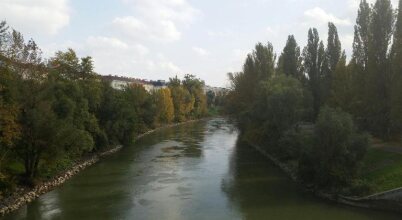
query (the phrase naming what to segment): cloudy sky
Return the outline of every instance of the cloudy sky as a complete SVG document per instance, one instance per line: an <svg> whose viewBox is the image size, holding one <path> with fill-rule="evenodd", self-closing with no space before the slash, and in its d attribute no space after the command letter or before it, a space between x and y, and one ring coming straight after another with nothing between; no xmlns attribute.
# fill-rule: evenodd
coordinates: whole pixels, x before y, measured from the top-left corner
<svg viewBox="0 0 402 220"><path fill-rule="evenodd" d="M188 0L0 0L0 20L5 20L14 28L22 32L26 38L33 38L43 49L45 56L51 56L56 51L72 47L81 56L91 55L94 59L97 72L104 75L113 74L149 79L165 79L176 74L181 76L187 73L192 73L205 80L207 84L215 86L227 86L227 72L240 71L244 58L257 42L272 42L278 54L285 44L288 34L294 34L300 46L305 45L308 27L317 27L322 39L326 39L327 22L332 21L338 26L343 45L349 55L353 38L353 28L360 0ZM397 6L397 0L393 0L394 7Z"/></svg>

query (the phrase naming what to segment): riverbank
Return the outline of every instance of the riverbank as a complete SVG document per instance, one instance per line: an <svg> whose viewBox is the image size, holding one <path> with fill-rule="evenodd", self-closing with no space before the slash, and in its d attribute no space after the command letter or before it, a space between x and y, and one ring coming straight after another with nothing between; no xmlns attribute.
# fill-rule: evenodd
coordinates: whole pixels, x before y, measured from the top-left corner
<svg viewBox="0 0 402 220"><path fill-rule="evenodd" d="M397 188L385 191L362 197L352 197L332 194L325 192L313 190L307 187L302 185L301 182L297 177L296 172L290 167L262 149L261 147L251 143L247 143L251 146L256 150L282 170L291 180L303 186L304 190L311 193L320 198L341 204L362 208L366 208L387 211L392 211L402 213L402 188Z"/></svg>
<svg viewBox="0 0 402 220"><path fill-rule="evenodd" d="M372 193L376 193L388 191L394 189L401 187L402 179L402 147L400 143L390 143L377 140L374 140L368 150L364 160L364 163L360 177L364 182L370 185L372 189Z"/></svg>
<svg viewBox="0 0 402 220"><path fill-rule="evenodd" d="M5 198L0 201L0 216L3 216L18 209L24 205L31 202L36 199L40 196L51 191L57 187L61 185L78 173L96 163L101 159L117 152L121 150L124 146L117 146L104 152L100 152L76 162L72 167L61 173L52 178L52 179L39 184L33 188L23 187L17 187L16 191L9 196ZM189 123L192 123L197 121L206 120L207 118L202 119L185 121L185 122L170 124L158 127L136 136L134 139L137 140L147 135L162 129L169 128Z"/></svg>

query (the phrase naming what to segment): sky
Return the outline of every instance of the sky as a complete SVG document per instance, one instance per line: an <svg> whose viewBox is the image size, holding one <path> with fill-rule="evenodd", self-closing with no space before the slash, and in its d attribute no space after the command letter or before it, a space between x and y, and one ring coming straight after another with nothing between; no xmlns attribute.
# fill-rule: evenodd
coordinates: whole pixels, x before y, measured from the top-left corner
<svg viewBox="0 0 402 220"><path fill-rule="evenodd" d="M44 57L53 56L56 51L73 48L79 56L93 56L95 69L101 75L117 75L154 80L159 79L166 80L170 77L177 75L181 77L185 74L193 74L202 79L209 85L223 87L228 86L227 73L241 71L246 55L251 52L257 42L272 43L277 54L281 52L289 34L295 35L298 44L303 47L307 40L307 32L310 27L316 27L325 43L327 36L327 23L331 21L337 25L343 47L350 57L353 38L353 29L360 0L188 0L0 0L0 20L6 20L11 27L23 33L26 39L33 38L42 49ZM397 7L397 0L392 0L393 6Z"/></svg>

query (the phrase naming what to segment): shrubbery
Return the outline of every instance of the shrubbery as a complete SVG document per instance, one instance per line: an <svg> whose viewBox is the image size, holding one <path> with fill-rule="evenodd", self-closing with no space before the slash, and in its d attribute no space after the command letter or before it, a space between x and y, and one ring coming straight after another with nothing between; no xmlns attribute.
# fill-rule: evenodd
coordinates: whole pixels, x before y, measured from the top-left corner
<svg viewBox="0 0 402 220"><path fill-rule="evenodd" d="M320 112L315 126L313 138L313 145L308 151L304 153L300 159L299 170L299 174L302 180L306 182L311 183L320 188L335 189L350 185L355 179L363 158L367 150L368 144L368 136L358 132L350 114L334 109L327 107L323 107Z"/></svg>

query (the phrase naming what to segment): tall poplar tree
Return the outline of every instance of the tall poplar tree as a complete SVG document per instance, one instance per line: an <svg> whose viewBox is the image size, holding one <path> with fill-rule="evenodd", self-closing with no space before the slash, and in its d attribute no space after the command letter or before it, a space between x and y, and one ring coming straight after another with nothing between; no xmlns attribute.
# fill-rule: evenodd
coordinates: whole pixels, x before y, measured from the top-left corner
<svg viewBox="0 0 402 220"><path fill-rule="evenodd" d="M391 120L390 116L391 102L391 83L392 85L391 69L389 63L389 53L394 25L394 12L390 0L377 0L373 8L370 29L370 33L368 53L368 84L366 87L366 102L365 104L368 110L369 126L374 133L383 137L388 139L391 131Z"/></svg>
<svg viewBox="0 0 402 220"><path fill-rule="evenodd" d="M303 62L305 71L308 76L309 80L309 85L313 98L313 103L314 117L317 116L322 102L321 97L321 85L322 65L325 60L325 51L324 44L320 40L318 32L316 28L310 28L308 32L308 42L306 46L303 51Z"/></svg>
<svg viewBox="0 0 402 220"><path fill-rule="evenodd" d="M356 21L356 24L354 28L354 37L353 48L352 63L354 63L363 69L367 68L368 58L369 33L370 22L371 18L371 8L369 4L368 4L366 0L362 0L360 4Z"/></svg>
<svg viewBox="0 0 402 220"><path fill-rule="evenodd" d="M400 77L402 76L402 0L400 0L399 3L396 25L394 34L393 38L393 42L391 55L393 72L395 76Z"/></svg>
<svg viewBox="0 0 402 220"><path fill-rule="evenodd" d="M336 26L331 22L328 25L329 30L328 31L328 38L327 49L328 67L331 73L334 71L341 57L342 53L342 49L341 44Z"/></svg>
<svg viewBox="0 0 402 220"><path fill-rule="evenodd" d="M393 80L392 93L392 108L391 113L392 121L396 130L396 132L401 133L402 131L402 0L400 0L399 5L395 30L393 40L392 52L391 55Z"/></svg>
<svg viewBox="0 0 402 220"><path fill-rule="evenodd" d="M336 26L330 22L328 24L328 32L327 47L324 53L323 51L324 45L320 43L320 56L323 60L321 62L321 84L320 82L321 88L321 100L322 104L327 103L330 95L330 91L332 86L332 82L333 74L341 57L342 50Z"/></svg>
<svg viewBox="0 0 402 220"><path fill-rule="evenodd" d="M295 38L293 34L288 37L286 45L283 50L278 60L278 71L288 76L292 76L300 80L301 80L305 77L303 77L301 61L302 61L300 48L297 43Z"/></svg>
<svg viewBox="0 0 402 220"><path fill-rule="evenodd" d="M356 21L354 28L354 32L353 51L352 58L349 67L351 71L353 84L352 90L355 101L354 102L353 108L351 108L351 112L360 126L366 128L368 127L368 120L369 114L367 108L367 93L368 75L367 71L368 65L369 44L371 32L370 28L371 22L372 13L372 9L367 0L361 0Z"/></svg>

